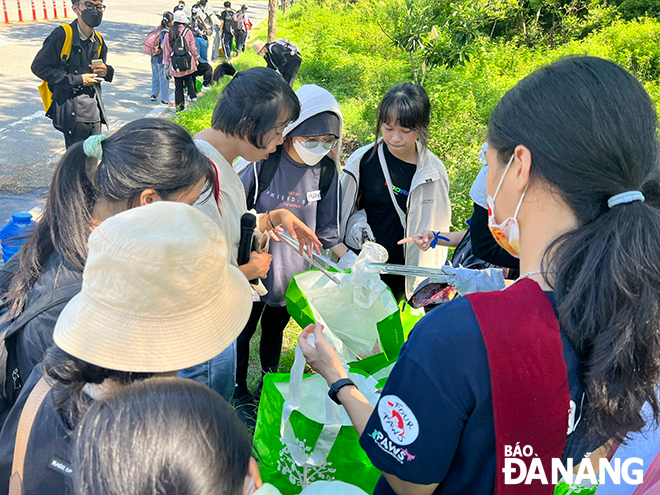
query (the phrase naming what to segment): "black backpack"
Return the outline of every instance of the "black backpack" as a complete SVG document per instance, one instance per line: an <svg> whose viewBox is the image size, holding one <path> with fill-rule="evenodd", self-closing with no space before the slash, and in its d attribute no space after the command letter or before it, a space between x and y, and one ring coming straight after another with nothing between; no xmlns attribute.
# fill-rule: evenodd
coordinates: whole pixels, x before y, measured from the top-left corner
<svg viewBox="0 0 660 495"><path fill-rule="evenodd" d="M237 31L246 31L246 28L244 22L244 14L243 10L238 9L234 15L234 30Z"/></svg>
<svg viewBox="0 0 660 495"><path fill-rule="evenodd" d="M280 146L275 153L270 154L269 158L263 162L258 175L258 188L257 197L262 193L267 190L275 175L280 163L282 150L282 146ZM325 196L332 184L336 173L336 166L334 161L330 158L326 156L321 161L321 168L319 184L321 199ZM255 193L254 188L247 194L247 206L248 210L254 209L255 203Z"/></svg>
<svg viewBox="0 0 660 495"><path fill-rule="evenodd" d="M17 361L16 350L17 337L27 324L43 313L72 299L81 289L81 281L71 284L60 286L42 295L33 302L17 317L13 319L9 319L9 308L12 302L5 296L0 303L0 429L7 414L16 401L26 377L21 376Z"/></svg>
<svg viewBox="0 0 660 495"><path fill-rule="evenodd" d="M186 27L178 38L177 37L172 48L171 60L173 69L177 71L184 72L192 69L192 57L185 36L189 29Z"/></svg>

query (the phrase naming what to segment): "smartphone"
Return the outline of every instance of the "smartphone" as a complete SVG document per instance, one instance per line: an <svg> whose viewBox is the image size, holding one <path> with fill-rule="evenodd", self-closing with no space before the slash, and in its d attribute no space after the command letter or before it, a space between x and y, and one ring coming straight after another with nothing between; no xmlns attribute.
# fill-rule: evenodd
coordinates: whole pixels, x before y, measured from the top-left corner
<svg viewBox="0 0 660 495"><path fill-rule="evenodd" d="M101 65L103 64L103 60L101 59L93 59L91 62L91 64L92 66Z"/></svg>

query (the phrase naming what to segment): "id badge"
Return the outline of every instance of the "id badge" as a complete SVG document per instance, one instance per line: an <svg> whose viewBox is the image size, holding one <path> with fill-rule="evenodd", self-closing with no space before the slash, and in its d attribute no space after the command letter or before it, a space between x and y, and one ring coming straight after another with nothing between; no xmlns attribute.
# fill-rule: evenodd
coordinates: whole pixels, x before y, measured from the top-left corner
<svg viewBox="0 0 660 495"><path fill-rule="evenodd" d="M321 200L321 194L320 190L314 190L316 191L311 191L307 193L307 199L308 203L317 202Z"/></svg>

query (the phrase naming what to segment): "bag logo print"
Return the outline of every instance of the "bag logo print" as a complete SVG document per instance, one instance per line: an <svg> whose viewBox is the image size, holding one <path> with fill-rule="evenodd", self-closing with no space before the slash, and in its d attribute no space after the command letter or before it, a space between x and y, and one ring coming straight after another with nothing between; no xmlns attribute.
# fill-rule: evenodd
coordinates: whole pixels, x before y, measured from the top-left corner
<svg viewBox="0 0 660 495"><path fill-rule="evenodd" d="M335 480L336 469L332 467L332 462L324 461L321 465L309 467L305 466L299 466L292 457L287 446L282 443L282 449L279 453L279 457L277 461L277 470L285 476L288 476L288 480L291 485L298 487L306 488L311 483L317 481L331 481ZM300 440L296 439L299 447L303 449L306 454L311 453L312 447L306 445L306 439Z"/></svg>
<svg viewBox="0 0 660 495"><path fill-rule="evenodd" d="M415 416L411 410L401 399L394 395L388 395L381 398L378 407L380 420L384 431L392 442L402 446L410 445L417 439L419 432L419 425Z"/></svg>

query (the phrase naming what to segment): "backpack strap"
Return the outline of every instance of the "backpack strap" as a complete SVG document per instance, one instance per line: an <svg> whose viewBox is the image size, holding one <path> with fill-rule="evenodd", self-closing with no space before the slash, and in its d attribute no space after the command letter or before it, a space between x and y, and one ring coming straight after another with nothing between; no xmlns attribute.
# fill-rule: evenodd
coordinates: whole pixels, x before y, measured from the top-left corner
<svg viewBox="0 0 660 495"><path fill-rule="evenodd" d="M60 57L61 60L66 61L69 59L71 52L72 48L73 30L70 24L61 25L65 33L65 40L61 50Z"/></svg>
<svg viewBox="0 0 660 495"><path fill-rule="evenodd" d="M102 36L96 31L94 31L95 34L98 38L100 42L98 50L98 58L101 58L101 54L104 42Z"/></svg>
<svg viewBox="0 0 660 495"><path fill-rule="evenodd" d="M26 327L29 322L43 313L63 303L67 302L80 292L81 286L80 282L57 287L38 298L19 315L0 335L0 341L4 342L7 351L6 362L6 382L0 385L0 390L4 389L11 403L16 399L18 392L22 387L23 382L15 355L15 342L11 338L15 336Z"/></svg>
<svg viewBox="0 0 660 495"><path fill-rule="evenodd" d="M12 322L11 326L8 330L6 337L10 337L26 326L32 320L44 312L49 310L58 305L68 301L80 292L81 288L81 283L78 282L60 286L41 296L30 305Z"/></svg>
<svg viewBox="0 0 660 495"><path fill-rule="evenodd" d="M267 159L263 161L259 172L255 186L256 190L252 188L251 194L247 195L248 210L254 209L256 202L256 198L262 193L267 190L274 177L280 163L283 146L279 146L275 152L269 155Z"/></svg>
<svg viewBox="0 0 660 495"><path fill-rule="evenodd" d="M509 288L500 292L476 293L467 296L481 330L486 348L491 384L496 444L496 495L552 495L555 489L552 484L543 485L537 480L530 484L506 485L503 471L505 446L530 446L534 449L531 457L517 458L530 468L532 459L540 457L545 473L551 473L552 458L563 458L569 422L570 391L559 324L551 303L537 283L529 279L521 279Z"/></svg>
<svg viewBox="0 0 660 495"><path fill-rule="evenodd" d="M644 474L642 483L637 487L633 493L633 495L650 495L657 494L660 487L660 453L658 453L647 470Z"/></svg>
<svg viewBox="0 0 660 495"><path fill-rule="evenodd" d="M320 173L319 186L321 198L325 197L326 194L332 185L336 174L336 165L334 161L330 158L326 156L322 159L321 164L321 169Z"/></svg>
<svg viewBox="0 0 660 495"><path fill-rule="evenodd" d="M31 431L37 414L46 396L52 387L49 381L43 376L32 391L29 396L25 404L20 417L17 430L13 457L12 470L9 487L9 495L23 495L24 462Z"/></svg>

